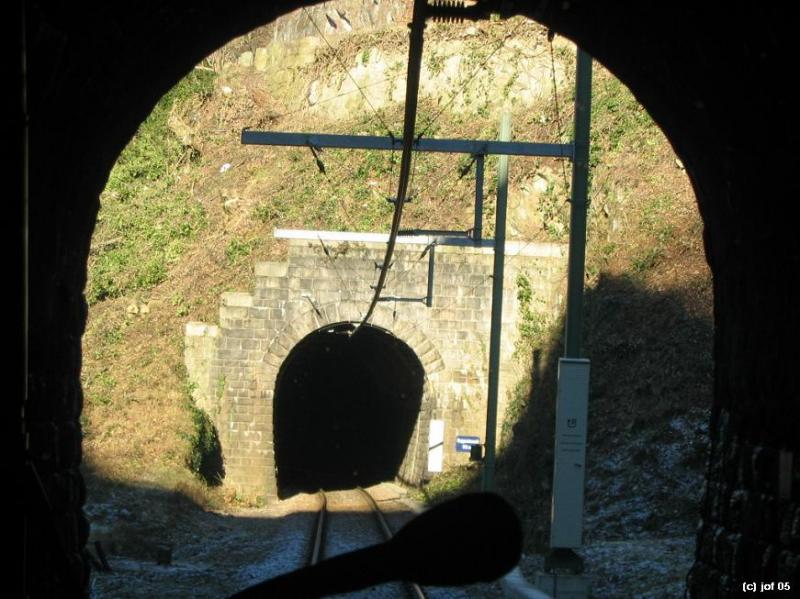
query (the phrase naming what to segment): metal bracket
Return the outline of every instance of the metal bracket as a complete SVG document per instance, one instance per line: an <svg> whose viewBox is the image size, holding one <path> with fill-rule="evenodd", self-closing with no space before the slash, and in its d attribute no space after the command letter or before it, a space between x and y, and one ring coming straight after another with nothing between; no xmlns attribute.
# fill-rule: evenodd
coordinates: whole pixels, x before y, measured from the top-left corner
<svg viewBox="0 0 800 599"><path fill-rule="evenodd" d="M319 308L311 295L307 293L304 293L300 296L307 300L312 307L317 316L321 318L323 316Z"/></svg>
<svg viewBox="0 0 800 599"><path fill-rule="evenodd" d="M309 141L307 145L309 148L315 160L316 164L318 168L322 174L326 174L325 166L320 156L322 152L322 148L316 145Z"/></svg>
<svg viewBox="0 0 800 599"><path fill-rule="evenodd" d="M390 296L379 297L377 301L382 302L388 301L403 302L419 302L424 303L428 307L433 307L433 290L435 263L435 258L434 254L437 241L433 241L426 246L419 258L421 260L428 253L427 293L425 297L417 298ZM382 266L375 262L375 268L379 270ZM371 289L375 290L378 285L370 285Z"/></svg>
<svg viewBox="0 0 800 599"><path fill-rule="evenodd" d="M412 302L427 303L427 298L424 297L420 298L407 297L389 296L380 296L377 301L380 302L386 302L390 301L395 302ZM372 285L373 289L376 287Z"/></svg>

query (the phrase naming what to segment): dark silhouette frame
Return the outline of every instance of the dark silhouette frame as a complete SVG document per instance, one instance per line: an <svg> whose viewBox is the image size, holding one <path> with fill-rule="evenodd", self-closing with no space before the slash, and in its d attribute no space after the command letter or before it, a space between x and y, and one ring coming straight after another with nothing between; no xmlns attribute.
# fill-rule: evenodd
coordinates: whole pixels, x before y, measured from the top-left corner
<svg viewBox="0 0 800 599"><path fill-rule="evenodd" d="M504 3L578 43L630 88L664 132L687 169L704 223L704 242L714 286L714 394L710 427L711 456L690 590L692 597L733 597L746 581L787 581L797 590L800 582L800 466L800 375L794 350L800 328L796 279L800 265L800 239L796 226L800 132L790 80L796 70L796 19L791 8L761 3L651 3L604 0L538 1ZM94 6L30 0L16 5L6 22L19 44L8 60L15 78L3 127L6 140L14 140L13 180L24 188L23 165L29 155L28 202L12 201L12 244L17 251L24 246L23 217L29 212L29 293L17 295L15 324L16 354L27 356L28 370L18 369L4 422L12 458L7 467L23 489L7 519L25 526L10 544L27 558L24 570L14 569L13 581L26 581L30 597L86 594L89 569L82 555L89 529L81 510L85 493L80 473L81 345L87 310L83 295L88 253L100 193L117 156L160 97L206 55L233 38L311 1L246 1L222 4L208 0L150 1ZM23 37L27 48L27 111L22 109L21 52ZM15 259L12 280L21 282L26 262ZM23 401L28 443L19 435Z"/></svg>

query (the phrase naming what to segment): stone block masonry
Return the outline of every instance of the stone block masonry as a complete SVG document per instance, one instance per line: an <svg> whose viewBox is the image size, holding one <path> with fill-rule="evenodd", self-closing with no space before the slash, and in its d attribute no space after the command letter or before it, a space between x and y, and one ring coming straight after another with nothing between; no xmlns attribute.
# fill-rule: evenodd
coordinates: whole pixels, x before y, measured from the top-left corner
<svg viewBox="0 0 800 599"><path fill-rule="evenodd" d="M186 325L185 361L197 406L206 411L219 430L226 473L225 483L246 497L277 498L273 408L278 372L294 347L311 333L341 323L358 323L366 312L378 274L377 265L384 259L384 242L324 241L291 239L286 262L256 263L253 291L222 293L218 326L194 322ZM431 419L445 421L443 468L468 461L467 454L455 452L456 435L485 436L488 354L491 301L492 249L469 246L436 246L432 308L419 301L381 301L370 324L403 341L414 353L424 369L424 393L416 425L397 476L413 484L428 477L428 433ZM517 273L526 273L537 301L536 307L550 318L561 313L566 283L566 246L552 243L509 244L505 269L499 415L501 427L508 390L515 386L518 369L513 366L513 353L518 336ZM428 260L424 245L400 243L382 295L423 300L427 294Z"/></svg>

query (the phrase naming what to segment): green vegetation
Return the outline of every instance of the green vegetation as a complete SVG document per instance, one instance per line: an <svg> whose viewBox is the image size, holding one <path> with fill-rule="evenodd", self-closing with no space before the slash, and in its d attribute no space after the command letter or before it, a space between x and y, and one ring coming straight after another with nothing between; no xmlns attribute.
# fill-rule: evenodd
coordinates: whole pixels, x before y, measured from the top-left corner
<svg viewBox="0 0 800 599"><path fill-rule="evenodd" d="M220 375L217 379L215 393L217 400L222 399L225 389L226 383L226 379L224 375Z"/></svg>
<svg viewBox="0 0 800 599"><path fill-rule="evenodd" d="M590 167L596 167L603 158L603 153L616 151L624 148L627 152L638 150L641 146L650 144L653 138L662 135L648 113L636 100L627 88L618 80L612 77L605 77L595 81L592 100L592 126L590 144Z"/></svg>
<svg viewBox="0 0 800 599"><path fill-rule="evenodd" d="M170 114L191 100L201 101L210 95L213 85L213 72L194 70L162 98L123 151L110 175L106 188L101 197L101 209L98 216L86 295L90 304L124 295L132 291L150 289L164 281L170 265L176 262L205 223L204 208L184 192L175 192L173 188L180 166L198 159L197 152L190 146L184 146L171 131L168 124Z"/></svg>
<svg viewBox="0 0 800 599"><path fill-rule="evenodd" d="M538 208L544 228L550 239L559 242L567 242L569 229L568 225L569 221L569 205L564 195L560 195L556 190L556 186L553 181L549 181L547 189L540 200Z"/></svg>
<svg viewBox="0 0 800 599"><path fill-rule="evenodd" d="M91 400L101 405L106 406L113 402L113 392L117 385L117 381L107 369L103 369L94 376L90 382L95 392L91 397Z"/></svg>
<svg viewBox="0 0 800 599"><path fill-rule="evenodd" d="M524 415L529 405L532 384L530 377L522 377L517 382L511 392L502 421L500 440L501 444L505 444L510 440L513 433L513 427Z"/></svg>
<svg viewBox="0 0 800 599"><path fill-rule="evenodd" d="M541 346L546 329L546 317L535 304L544 304L544 301L535 297L529 278L525 273L518 273L516 281L520 320L518 325L520 336L518 342L518 349L523 348L529 349Z"/></svg>
<svg viewBox="0 0 800 599"><path fill-rule="evenodd" d="M194 430L189 439L189 449L186 459L187 467L209 485L219 485L222 481L221 460L221 449L216 430L209 418L201 409L191 406Z"/></svg>
<svg viewBox="0 0 800 599"><path fill-rule="evenodd" d="M442 72L444 67L445 57L443 53L432 51L428 59L427 63L431 73L434 77Z"/></svg>
<svg viewBox="0 0 800 599"><path fill-rule="evenodd" d="M640 226L642 231L649 235L653 244L642 248L631 258L631 269L635 274L640 275L651 270L660 264L666 255L668 248L674 240L675 225L670 221L669 212L674 202L671 197L665 195L652 198L644 204L640 220Z"/></svg>
<svg viewBox="0 0 800 599"><path fill-rule="evenodd" d="M188 447L185 462L188 469L208 485L217 486L221 484L224 473L222 462L222 452L216 428L206 413L195 405L192 398L192 385L187 385L185 391L187 408L191 414L192 428L188 434L184 434Z"/></svg>
<svg viewBox="0 0 800 599"><path fill-rule="evenodd" d="M375 177L388 174L393 170L395 170L394 165L398 164L399 160L390 153L376 150L366 150L359 153L359 164L356 170L355 175L356 179L361 182L365 181L371 177Z"/></svg>
<svg viewBox="0 0 800 599"><path fill-rule="evenodd" d="M102 323L97 332L98 342L93 348L91 355L93 359L101 361L112 360L117 357L121 343L124 338L124 333L127 326L127 322L108 321Z"/></svg>
<svg viewBox="0 0 800 599"><path fill-rule="evenodd" d="M254 208L252 212L252 217L257 221L263 224L267 224L271 222L280 220L285 208L279 197L272 200L273 201L259 203Z"/></svg>
<svg viewBox="0 0 800 599"><path fill-rule="evenodd" d="M466 465L455 467L442 474L435 477L427 484L418 490L418 499L428 504L436 504L465 492L478 490L480 468L477 463L471 463Z"/></svg>
<svg viewBox="0 0 800 599"><path fill-rule="evenodd" d="M229 265L234 265L238 263L244 258L250 256L253 250L258 244L258 239L252 238L254 239L244 240L234 236L229 242L225 250L225 255Z"/></svg>
<svg viewBox="0 0 800 599"><path fill-rule="evenodd" d="M545 301L535 296L528 273L519 272L516 279L519 316L518 326L519 336L515 349L515 358L529 374L530 369L527 365L533 360L533 356L549 350L557 341L560 331L557 326L550 322L543 311ZM511 440L514 426L524 415L529 406L532 389L532 382L530 374L521 377L510 392L503 417L500 438L501 444L505 445Z"/></svg>
<svg viewBox="0 0 800 599"><path fill-rule="evenodd" d="M171 303L175 308L175 312L176 316L181 317L186 317L189 313L190 308L190 304L180 293L176 293L172 296Z"/></svg>

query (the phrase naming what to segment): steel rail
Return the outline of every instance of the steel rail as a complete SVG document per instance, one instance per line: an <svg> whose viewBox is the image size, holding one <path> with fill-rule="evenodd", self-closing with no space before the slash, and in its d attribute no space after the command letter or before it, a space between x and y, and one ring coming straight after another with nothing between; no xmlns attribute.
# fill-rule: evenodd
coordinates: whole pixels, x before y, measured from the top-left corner
<svg viewBox="0 0 800 599"><path fill-rule="evenodd" d="M313 539L308 560L308 565L312 566L319 562L320 557L324 540L327 517L327 499L324 491L321 490L317 493L320 498L320 503L313 531Z"/></svg>
<svg viewBox="0 0 800 599"><path fill-rule="evenodd" d="M375 500L370 493L361 487L356 488L366 499L370 505L386 540L390 539L395 535L385 518L383 513ZM410 595L416 599L427 599L427 595L419 585L413 582L406 581L405 584Z"/></svg>

